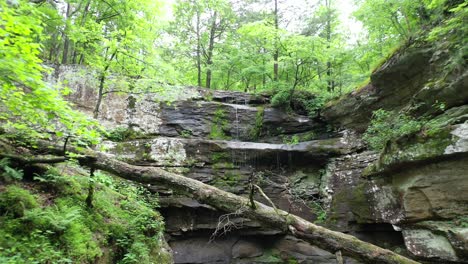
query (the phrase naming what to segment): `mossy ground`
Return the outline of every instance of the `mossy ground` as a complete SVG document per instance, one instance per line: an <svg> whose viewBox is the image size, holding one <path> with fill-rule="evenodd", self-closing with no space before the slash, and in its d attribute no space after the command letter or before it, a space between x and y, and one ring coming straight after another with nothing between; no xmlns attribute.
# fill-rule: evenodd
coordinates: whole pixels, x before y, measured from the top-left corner
<svg viewBox="0 0 468 264"><path fill-rule="evenodd" d="M90 182L88 172L72 164L67 164L57 168L50 168L46 173L36 176L34 181L12 180L6 181L0 177L0 263L169 263L170 256L162 249L163 245L162 234L164 226L162 217L154 209L157 205L157 200L144 191L141 187L99 172L93 177L95 190L92 208L86 206L86 199Z"/></svg>

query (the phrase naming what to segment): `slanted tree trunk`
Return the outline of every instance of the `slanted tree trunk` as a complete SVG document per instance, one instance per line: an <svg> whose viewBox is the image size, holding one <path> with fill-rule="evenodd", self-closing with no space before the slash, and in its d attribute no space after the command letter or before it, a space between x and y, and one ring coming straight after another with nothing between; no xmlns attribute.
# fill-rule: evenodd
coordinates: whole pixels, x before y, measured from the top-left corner
<svg viewBox="0 0 468 264"><path fill-rule="evenodd" d="M101 73L99 77L99 84L97 101L93 113L93 118L97 119L99 115L100 108L102 101L104 93L104 86L107 73L108 70L111 64L117 53L117 50L113 52L106 65Z"/></svg>
<svg viewBox="0 0 468 264"><path fill-rule="evenodd" d="M390 251L360 240L353 236L330 230L307 221L299 217L282 210L267 206L256 201L254 210L248 197L242 197L219 189L196 180L153 167L142 167L129 164L112 158L106 154L88 150L81 153L86 155L77 158L81 165L105 171L126 179L144 184L163 186L192 197L219 210L227 212L233 212L251 219L257 220L266 225L282 230L331 252L336 252L340 251L344 254L367 263L402 264L416 264L419 263ZM61 146L52 146L47 142L39 142L40 148L60 155L63 151ZM30 164L33 159L22 156L7 155L10 159ZM70 147L69 151L80 153L75 149ZM0 153L0 157L6 156Z"/></svg>

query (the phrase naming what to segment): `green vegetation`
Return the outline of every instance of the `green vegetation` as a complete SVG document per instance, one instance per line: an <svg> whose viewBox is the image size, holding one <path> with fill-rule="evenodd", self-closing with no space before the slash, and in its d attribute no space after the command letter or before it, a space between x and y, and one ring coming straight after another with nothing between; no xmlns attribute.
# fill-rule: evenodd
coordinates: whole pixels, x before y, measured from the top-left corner
<svg viewBox="0 0 468 264"><path fill-rule="evenodd" d="M0 127L8 133L3 136L21 137L25 141L33 141L37 139L50 139L54 136L59 139L72 138L76 141L96 143L98 139L98 133L94 129L98 125L83 114L72 109L69 103L64 100L62 96L68 94L69 90L62 87L55 87L43 81L43 76L46 72L46 68L42 64L40 57L42 49L41 41L45 41L44 29L41 22L44 15L41 9L28 1L12 1L16 4L5 1L0 2L0 94L0 106L2 110L0 114Z"/></svg>
<svg viewBox="0 0 468 264"><path fill-rule="evenodd" d="M230 139L230 137L226 135L225 131L229 129L229 122L226 116L224 109L220 108L218 108L214 113L214 115L213 120L211 124L209 137L210 139L214 139L225 140Z"/></svg>
<svg viewBox="0 0 468 264"><path fill-rule="evenodd" d="M128 140L136 139L142 137L142 134L130 128L122 127L118 127L106 133L105 136L107 139L116 142L122 142Z"/></svg>
<svg viewBox="0 0 468 264"><path fill-rule="evenodd" d="M190 130L183 130L180 134L181 137L186 138L190 138L193 134L194 133Z"/></svg>
<svg viewBox="0 0 468 264"><path fill-rule="evenodd" d="M423 121L419 121L405 114L379 109L379 110L373 112L373 116L369 127L363 137L363 138L373 150L382 150L389 141L398 139L399 138L420 131L424 123Z"/></svg>
<svg viewBox="0 0 468 264"><path fill-rule="evenodd" d="M295 145L299 143L300 141L300 137L297 135L287 136L289 135L283 135L282 138L283 143L289 145Z"/></svg>
<svg viewBox="0 0 468 264"><path fill-rule="evenodd" d="M162 237L163 223L161 216L153 209L157 207L157 199L143 188L125 181L117 180L103 173L96 173L95 180L94 208L88 208L85 202L89 180L82 170L71 163L60 169L52 168L42 175L37 175L34 183L27 183L19 181L1 186L0 202L0 263L88 263L98 260L108 263L164 263L164 256L160 255L162 245L160 241ZM60 171L69 171L70 175L59 174Z"/></svg>
<svg viewBox="0 0 468 264"><path fill-rule="evenodd" d="M251 128L249 132L250 138L251 139L255 141L259 139L262 133L264 116L264 107L257 107L257 110L254 124Z"/></svg>
<svg viewBox="0 0 468 264"><path fill-rule="evenodd" d="M238 186L240 181L241 177L239 173L235 171L233 171L229 168L219 172L213 182L212 181L213 186L216 186L220 188L226 188ZM219 166L218 169L220 168ZM216 167L215 170L217 169Z"/></svg>
<svg viewBox="0 0 468 264"><path fill-rule="evenodd" d="M463 65L466 65L466 58L468 55L468 48L466 44L468 34L468 30L466 26L466 22L468 18L468 2L462 2L448 11L453 14L436 27L432 29L427 38L427 41L437 43L438 47L438 50L448 50L451 55L452 55L449 63L445 66L449 73L451 70L460 70ZM442 39L445 41L437 41Z"/></svg>
<svg viewBox="0 0 468 264"><path fill-rule="evenodd" d="M337 2L331 0L299 7L289 2L274 10L273 3L262 1L238 1L235 6L228 0L177 1L172 5L163 1L158 2L141 0L129 1L63 1L63 9L49 1L19 1L3 1L0 5L0 73L1 127L5 134L26 140L51 139L78 145L97 144L101 134L98 124L74 109L62 98L72 92L64 86L69 80L52 85L43 81L43 75L56 76L45 65L82 65L93 73L97 96L93 112L95 118L99 116L104 97L114 93L161 92L167 84L204 86L211 89L229 89L255 92L266 91L273 93L272 105L312 115L328 100L359 87L379 63L400 46L415 41L435 42L438 50L448 51L452 56L446 67L457 71L465 62L466 52L465 37L466 3L461 1L433 0L412 1L408 0L355 0L355 18L364 24L364 33L353 44L346 40L345 25L340 19ZM226 124L221 122L220 126L212 128L212 138L225 138L223 130ZM301 17L294 28L287 27L280 17ZM124 134L115 132L108 135L114 140L123 140ZM173 9L173 19L163 15L166 8ZM130 108L135 106L136 98L129 101Z"/></svg>
<svg viewBox="0 0 468 264"><path fill-rule="evenodd" d="M10 163L8 158L4 158L0 160L0 171L1 169L0 179L1 179L8 182L12 180L21 180L23 177L23 170L10 167Z"/></svg>
<svg viewBox="0 0 468 264"><path fill-rule="evenodd" d="M317 201L313 201L310 203L310 207L311 207L313 212L316 216L316 220L314 222L318 224L323 223L325 223L327 220L328 215L327 212L323 206Z"/></svg>

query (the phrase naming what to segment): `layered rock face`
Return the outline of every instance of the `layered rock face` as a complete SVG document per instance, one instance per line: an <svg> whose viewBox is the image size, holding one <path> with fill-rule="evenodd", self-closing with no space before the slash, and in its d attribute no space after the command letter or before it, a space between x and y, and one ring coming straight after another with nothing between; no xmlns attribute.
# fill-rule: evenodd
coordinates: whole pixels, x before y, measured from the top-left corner
<svg viewBox="0 0 468 264"><path fill-rule="evenodd" d="M352 234L362 239L429 263L468 263L468 94L466 69L448 72L444 68L449 57L427 46L412 46L398 52L372 75L370 84L324 109L321 116L314 119L268 107L269 97L235 92L211 91L188 87L175 87L164 94L109 94L104 98L100 115L101 123L116 133L120 131L119 142L113 141L103 142L102 147L116 157L137 165L162 167L240 195L250 196L253 185L258 185L276 206L311 221L316 221L334 229ZM165 216L167 239L173 250L175 263L337 263L335 252L327 252L251 220L239 217L235 212L219 212L208 206L178 194L176 190L164 190L156 186L148 186L160 194L161 212ZM368 125L373 111L382 108L388 110L404 110L416 117L425 114L428 121L420 132L389 142L381 153L369 151L359 138ZM69 83L75 90L69 99L85 112L92 112L96 99L95 92L87 84ZM253 198L267 204L271 203L257 191ZM57 76L64 79L75 70L68 69ZM345 263L357 263L351 259L345 259Z"/></svg>
<svg viewBox="0 0 468 264"><path fill-rule="evenodd" d="M326 120L339 126L363 132L368 125L373 110L381 109L402 111L426 121L420 132L388 142L384 150L376 156L370 158L364 153L359 155L370 162L363 171L351 174L347 178L339 168L336 173L332 168L329 181L343 182L343 176L356 187L352 190L340 189L332 196L331 211L338 214L337 218L343 222L343 212L350 210L354 213L348 219L361 223L391 223L395 230L401 230L407 250L413 256L424 260L444 263L459 262L468 263L468 166L468 89L466 64L450 70L446 65L450 62L451 56L425 44L409 46L398 52L373 74L369 85L347 96L336 104L332 104L322 111Z"/></svg>
<svg viewBox="0 0 468 264"><path fill-rule="evenodd" d="M254 184L259 186L268 198L278 207L312 221L325 218L323 177L328 163L332 158L353 153L363 148L362 142L349 132L329 132L321 120L312 120L308 117L285 112L268 106L269 97L233 92L209 91L186 87L175 89L169 95L153 94L123 95L109 94L104 99L100 115L101 123L111 131L123 132L128 137L119 142L111 141L104 142L100 147L116 157L137 165L162 167L237 194L248 196ZM286 263L290 262L309 263L336 263L335 253L322 250L315 246L286 235L281 231L241 217L231 212L219 212L209 206L178 194L176 190L166 190L153 186L147 186L160 194L161 212L165 216L167 241L173 250L175 263ZM91 113L95 102L95 94L86 86L75 85L76 91L69 98L85 112ZM271 203L256 190L253 198L267 204ZM351 259L345 258L346 263L357 263Z"/></svg>

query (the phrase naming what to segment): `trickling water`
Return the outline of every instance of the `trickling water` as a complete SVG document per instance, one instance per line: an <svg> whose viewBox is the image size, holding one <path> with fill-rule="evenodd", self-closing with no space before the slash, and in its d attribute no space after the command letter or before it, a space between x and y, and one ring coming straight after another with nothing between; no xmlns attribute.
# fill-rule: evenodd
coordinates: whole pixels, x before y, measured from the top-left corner
<svg viewBox="0 0 468 264"><path fill-rule="evenodd" d="M239 141L239 118L238 109L237 107L233 107L235 108L235 120L236 130L236 134L235 141Z"/></svg>

